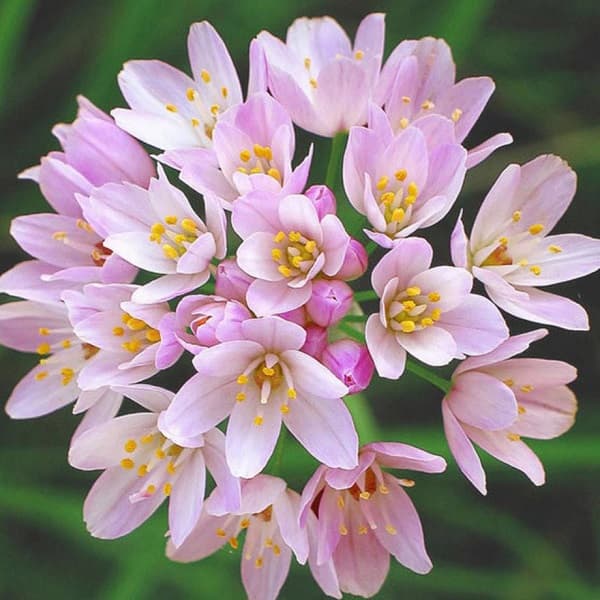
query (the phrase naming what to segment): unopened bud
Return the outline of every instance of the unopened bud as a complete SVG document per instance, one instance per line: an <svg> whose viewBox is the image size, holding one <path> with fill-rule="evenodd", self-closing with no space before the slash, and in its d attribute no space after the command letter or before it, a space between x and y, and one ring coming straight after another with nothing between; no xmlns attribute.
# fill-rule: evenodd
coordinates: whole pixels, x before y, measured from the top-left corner
<svg viewBox="0 0 600 600"><path fill-rule="evenodd" d="M305 327L306 331L306 340L304 345L301 349L301 351L312 356L318 360L320 360L323 352L327 346L327 329L312 323Z"/></svg>
<svg viewBox="0 0 600 600"><path fill-rule="evenodd" d="M246 300L246 292L253 278L240 269L235 260L231 259L223 260L217 267L215 279L215 294L229 300L236 300L245 304Z"/></svg>
<svg viewBox="0 0 600 600"><path fill-rule="evenodd" d="M321 280L313 281L312 294L306 305L306 310L308 315L314 323L323 327L328 327L340 321L346 314L352 305L353 295L352 289L345 282L338 280Z"/></svg>
<svg viewBox="0 0 600 600"><path fill-rule="evenodd" d="M341 268L336 275L336 277L345 281L350 281L358 278L364 274L368 265L368 255L363 245L355 239L351 239L348 245L343 263Z"/></svg>
<svg viewBox="0 0 600 600"><path fill-rule="evenodd" d="M332 191L326 185L313 185L303 194L311 200L317 211L319 219L321 219L328 214L336 214L336 200Z"/></svg>
<svg viewBox="0 0 600 600"><path fill-rule="evenodd" d="M367 388L370 382L374 372L374 363L370 356L366 346L350 339L344 339L335 342L329 345L322 354L321 359L324 365L339 379L349 388L349 394L355 394Z"/></svg>

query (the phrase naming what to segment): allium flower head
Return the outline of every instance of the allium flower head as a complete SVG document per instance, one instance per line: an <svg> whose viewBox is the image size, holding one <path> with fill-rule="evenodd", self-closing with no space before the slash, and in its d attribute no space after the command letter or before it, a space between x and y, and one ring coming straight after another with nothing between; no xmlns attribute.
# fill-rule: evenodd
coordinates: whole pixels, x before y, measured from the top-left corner
<svg viewBox="0 0 600 600"><path fill-rule="evenodd" d="M577 234L549 235L570 204L575 193L576 177L571 168L557 156L543 155L522 166L512 164L504 170L486 197L477 216L469 240L466 236L460 219L452 236L452 254L455 265L470 269L475 277L483 282L491 299L506 312L527 320L576 330L589 329L587 314L584 309L572 301L554 294L538 290L537 286L546 286L578 278L600 269L600 240Z"/></svg>
<svg viewBox="0 0 600 600"><path fill-rule="evenodd" d="M566 385L576 378L576 369L569 364L559 361L530 358L511 358L527 349L531 343L547 335L547 330L542 329L509 338L489 354L467 359L458 366L452 378L452 389L443 400L442 411L446 436L451 450L462 472L481 493L486 494L486 477L473 445L474 443L499 460L524 472L535 485L542 485L545 480L544 469L539 459L521 438L550 439L563 434L573 425L577 406L576 397Z"/></svg>
<svg viewBox="0 0 600 600"><path fill-rule="evenodd" d="M299 350L304 343L306 334L300 326L277 317L245 320L241 325L243 339L221 343L204 350L193 360L198 372L179 391L166 413L164 424L165 432L175 439L184 440L209 430L230 415L226 439L227 461L234 475L247 478L256 476L266 464L274 449L283 421L292 434L319 460L329 465L350 468L356 465L357 437L350 414L341 399L348 389L329 371L313 358Z"/></svg>
<svg viewBox="0 0 600 600"><path fill-rule="evenodd" d="M401 376L404 370L407 352L429 365L443 365L465 354L482 354L491 350L508 337L508 330L501 315L491 302L480 296L471 294L472 278L466 270L452 267L430 267L433 253L428 243L419 237L400 241L378 264L372 272L372 284L380 299L380 312L369 317L366 327L366 341L380 376L395 379Z"/></svg>

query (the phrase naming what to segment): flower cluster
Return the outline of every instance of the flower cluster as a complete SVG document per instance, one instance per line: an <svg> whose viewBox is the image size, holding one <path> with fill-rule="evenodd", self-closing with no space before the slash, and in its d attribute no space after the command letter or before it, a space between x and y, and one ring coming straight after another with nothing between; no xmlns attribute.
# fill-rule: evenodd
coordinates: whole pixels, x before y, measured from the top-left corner
<svg viewBox="0 0 600 600"><path fill-rule="evenodd" d="M550 233L575 196L575 174L561 158L549 155L506 168L483 201L468 237L460 218L451 236L452 265L433 266L433 248L417 232L443 220L455 204L467 172L513 138L503 132L470 149L464 142L493 92L494 82L486 76L455 81L455 67L446 42L431 38L404 41L383 61L384 15L372 13L361 22L353 43L332 18L299 19L290 26L285 43L264 31L250 44L250 75L245 98L233 63L221 38L207 22L192 25L188 40L191 76L157 60L129 61L117 78L128 108L116 108L109 116L82 97L76 121L52 130L62 145L20 176L35 181L52 210L13 219L10 233L32 258L0 276L0 291L23 299L0 306L0 343L20 351L40 354L39 361L13 390L5 410L15 419L39 417L71 403L83 417L70 443L69 463L78 469L103 471L85 499L84 519L92 536L115 539L134 530L168 500L169 558L195 562L226 544L240 552L243 584L251 600L276 599L293 558L307 565L325 594L340 599L342 592L368 597L377 593L387 574L390 556L418 574L431 570L421 523L408 491L414 484L404 471L443 472L445 459L402 443L359 439L344 397L367 389L374 374L396 381L408 368L444 390L441 411L449 448L465 477L484 495L487 481L474 445L526 474L537 486L544 482L543 465L521 438L553 438L570 429L577 403L568 386L577 372L565 362L515 357L548 332L544 328L512 336L499 309L528 321L574 330L588 329L586 311L570 300L538 288L590 274L600 267L600 241L582 235ZM269 462L287 430L320 464L300 495L279 476L283 452ZM309 185L314 148L297 160L294 126L334 140L326 185ZM197 372L174 393L148 382L157 372L172 368L184 356ZM451 381L444 381L429 368L458 362ZM366 316L360 302L379 300L378 311ZM484 284L487 297L473 292L474 278ZM160 150L154 162L140 141ZM371 290L362 283L370 265Z"/></svg>

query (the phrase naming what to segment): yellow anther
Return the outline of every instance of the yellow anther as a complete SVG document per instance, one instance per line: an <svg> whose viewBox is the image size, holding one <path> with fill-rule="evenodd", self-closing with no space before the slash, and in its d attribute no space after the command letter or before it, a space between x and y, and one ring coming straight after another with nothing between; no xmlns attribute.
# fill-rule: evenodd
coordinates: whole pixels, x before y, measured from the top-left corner
<svg viewBox="0 0 600 600"><path fill-rule="evenodd" d="M311 254L315 251L317 246L315 241L313 240L309 240L305 245L304 247L306 251L307 252Z"/></svg>
<svg viewBox="0 0 600 600"><path fill-rule="evenodd" d="M386 176L381 176L376 185L376 188L381 191L383 191L387 186L389 182L389 178Z"/></svg>
<svg viewBox="0 0 600 600"><path fill-rule="evenodd" d="M343 524L342 523L339 527L339 533L344 536L348 534L348 530L346 526Z"/></svg>
<svg viewBox="0 0 600 600"><path fill-rule="evenodd" d="M538 223L530 226L528 230L531 235L535 235L541 232L544 228L543 224Z"/></svg>
<svg viewBox="0 0 600 600"><path fill-rule="evenodd" d="M210 106L210 112L215 116L217 115L220 109L220 105L218 104L214 104Z"/></svg>
<svg viewBox="0 0 600 600"><path fill-rule="evenodd" d="M510 379L507 379L503 380L503 382L506 386L511 387L514 385L514 380L509 378Z"/></svg>
<svg viewBox="0 0 600 600"><path fill-rule="evenodd" d="M227 98L228 96L228 88L224 86L221 89L221 95L224 97L222 98Z"/></svg>
<svg viewBox="0 0 600 600"><path fill-rule="evenodd" d="M441 295L437 292L433 291L435 292L430 292L428 295L428 299L432 302L436 302L440 301L441 297Z"/></svg>
<svg viewBox="0 0 600 600"><path fill-rule="evenodd" d="M307 56L304 60L304 65L306 69L310 69L311 65L311 59L308 57Z"/></svg>
<svg viewBox="0 0 600 600"><path fill-rule="evenodd" d="M135 464L133 460L129 458L125 458L120 461L121 468L128 470L134 468Z"/></svg>
<svg viewBox="0 0 600 600"><path fill-rule="evenodd" d="M276 243L280 243L285 240L287 236L286 235L283 231L279 231L274 237L274 240Z"/></svg>
<svg viewBox="0 0 600 600"><path fill-rule="evenodd" d="M390 220L392 222L400 222L404 219L405 215L405 213L404 209L400 208L396 208L392 213Z"/></svg>
<svg viewBox="0 0 600 600"><path fill-rule="evenodd" d="M202 68L200 75L201 79L206 83L210 83L211 79L211 75L210 74L207 70L203 69Z"/></svg>
<svg viewBox="0 0 600 600"><path fill-rule="evenodd" d="M88 232L93 232L93 230L89 223L82 219L77 219L76 223L77 227Z"/></svg>
<svg viewBox="0 0 600 600"><path fill-rule="evenodd" d="M278 271L285 277L290 277L292 273L290 268L284 265L280 265L278 268Z"/></svg>
<svg viewBox="0 0 600 600"><path fill-rule="evenodd" d="M441 310L436 308L431 312L430 316L434 321L438 321L441 317Z"/></svg>
<svg viewBox="0 0 600 600"><path fill-rule="evenodd" d="M183 230L189 233L196 233L197 231L197 225L193 220L188 218L185 218L181 220L181 224L180 225Z"/></svg>
<svg viewBox="0 0 600 600"><path fill-rule="evenodd" d="M433 319L432 319L428 317L423 317L425 318L421 319L420 324L424 327L428 327L433 325L434 323Z"/></svg>
<svg viewBox="0 0 600 600"><path fill-rule="evenodd" d="M276 544L274 544L272 548L274 555L278 556L281 554L281 550L279 546Z"/></svg>
<svg viewBox="0 0 600 600"><path fill-rule="evenodd" d="M199 119L192 117L190 120L193 127L197 127L201 124L200 123Z"/></svg>
<svg viewBox="0 0 600 600"><path fill-rule="evenodd" d="M503 236L498 239L499 244L506 246L507 245L509 241L507 237Z"/></svg>
<svg viewBox="0 0 600 600"><path fill-rule="evenodd" d="M518 405L518 413L520 414L524 414L526 413L526 409L521 405Z"/></svg>
<svg viewBox="0 0 600 600"><path fill-rule="evenodd" d="M415 485L415 481L411 479L403 478L398 480L401 485L405 487L414 487Z"/></svg>
<svg viewBox="0 0 600 600"><path fill-rule="evenodd" d="M259 165L256 166L249 170L250 175L251 174L258 174L263 173L263 170L261 166Z"/></svg>
<svg viewBox="0 0 600 600"><path fill-rule="evenodd" d="M534 386L528 384L520 386L520 389L522 392L529 393L534 390Z"/></svg>
<svg viewBox="0 0 600 600"><path fill-rule="evenodd" d="M40 381L44 379L49 375L48 371L39 371L35 376L35 380Z"/></svg>
<svg viewBox="0 0 600 600"><path fill-rule="evenodd" d="M243 392L238 392L235 397L236 401L241 402L243 402L246 398L246 394Z"/></svg>
<svg viewBox="0 0 600 600"><path fill-rule="evenodd" d="M169 216L165 216L164 220L167 224L172 225L176 224L178 220L177 216L173 215L167 215Z"/></svg>
<svg viewBox="0 0 600 600"><path fill-rule="evenodd" d="M256 426L260 426L263 424L264 420L262 416L258 415L254 418L254 420L253 421Z"/></svg>
<svg viewBox="0 0 600 600"><path fill-rule="evenodd" d="M61 346L66 349L70 348L72 344L70 340L66 339L61 342Z"/></svg>
<svg viewBox="0 0 600 600"><path fill-rule="evenodd" d="M289 413L289 406L286 404L282 404L280 407L280 411L282 414L286 414Z"/></svg>
<svg viewBox="0 0 600 600"><path fill-rule="evenodd" d="M188 88L186 91L186 96L189 101L193 101L196 99L197 93L193 88Z"/></svg>
<svg viewBox="0 0 600 600"><path fill-rule="evenodd" d="M463 112L461 109L457 108L453 110L453 111L451 114L451 118L455 123L459 120L463 113Z"/></svg>
<svg viewBox="0 0 600 600"><path fill-rule="evenodd" d="M44 327L40 327L38 330L39 335L44 336L46 336L50 334L50 330L49 329Z"/></svg>
<svg viewBox="0 0 600 600"><path fill-rule="evenodd" d="M272 548L273 544L273 542L272 538L266 538L264 542L265 547L268 548Z"/></svg>
<svg viewBox="0 0 600 600"><path fill-rule="evenodd" d="M73 378L75 374L74 370L71 368L62 368L61 371L62 381L62 385L65 386L69 384Z"/></svg>
<svg viewBox="0 0 600 600"><path fill-rule="evenodd" d="M238 376L237 381L238 384L243 385L247 383L248 382L248 378L247 375L243 374L242 374Z"/></svg>
<svg viewBox="0 0 600 600"><path fill-rule="evenodd" d="M421 294L421 289L417 286L412 286L406 289L406 293L409 297L413 297L417 296Z"/></svg>
<svg viewBox="0 0 600 600"><path fill-rule="evenodd" d="M160 341L161 340L161 336L159 331L155 329L148 329L150 330L146 331L145 336L146 340L152 343L155 343Z"/></svg>
<svg viewBox="0 0 600 600"><path fill-rule="evenodd" d="M152 442L154 438L154 435L152 434L146 434L140 438L141 443L143 444L147 444Z"/></svg>
<svg viewBox="0 0 600 600"><path fill-rule="evenodd" d="M309 80L309 84L314 88L317 88L317 80L314 78L310 78Z"/></svg>
<svg viewBox="0 0 600 600"><path fill-rule="evenodd" d="M52 238L55 240L60 241L64 240L68 237L67 236L66 232L61 231L57 231L52 234Z"/></svg>
<svg viewBox="0 0 600 600"><path fill-rule="evenodd" d="M409 124L409 120L407 118L404 118L400 119L400 127L403 129L407 128Z"/></svg>
<svg viewBox="0 0 600 600"><path fill-rule="evenodd" d="M155 452L154 453L157 458L161 460L165 458L166 456L166 455L165 451L161 448L156 448Z"/></svg>
<svg viewBox="0 0 600 600"><path fill-rule="evenodd" d="M300 242L301 240L301 234L298 232L294 231L290 231L289 236L289 240L292 242Z"/></svg>
<svg viewBox="0 0 600 600"><path fill-rule="evenodd" d="M282 254L280 249L278 248L274 248L271 250L271 254L274 261L278 261L281 260Z"/></svg>
<svg viewBox="0 0 600 600"><path fill-rule="evenodd" d="M415 203L417 199L416 196L412 195L409 195L405 197L403 201L406 206L410 206L414 204Z"/></svg>
<svg viewBox="0 0 600 600"><path fill-rule="evenodd" d="M509 433L508 432L507 437L510 441L517 441L521 440L520 435L513 433Z"/></svg>
<svg viewBox="0 0 600 600"><path fill-rule="evenodd" d="M527 259L520 259L517 264L522 267L524 267L528 265L529 263Z"/></svg>
<svg viewBox="0 0 600 600"><path fill-rule="evenodd" d="M386 192L381 195L380 199L383 204L387 205L391 204L394 201L395 197L395 193L393 192Z"/></svg>
<svg viewBox="0 0 600 600"><path fill-rule="evenodd" d="M146 327L146 323L140 319L137 319L133 317L127 321L127 329L131 329L131 331L140 331Z"/></svg>
<svg viewBox="0 0 600 600"><path fill-rule="evenodd" d="M176 106L173 104L169 103L165 105L166 110L173 113L176 113L178 110Z"/></svg>
<svg viewBox="0 0 600 600"><path fill-rule="evenodd" d="M176 470L176 467L174 462L170 461L167 465L166 469L168 473L172 475L175 474Z"/></svg>
<svg viewBox="0 0 600 600"><path fill-rule="evenodd" d="M275 374L275 370L273 368L267 367L266 366L262 368L262 372L265 376L270 377L274 375Z"/></svg>
<svg viewBox="0 0 600 600"><path fill-rule="evenodd" d="M124 447L124 448L126 452L131 453L135 451L137 447L137 443L134 439L130 439L125 442Z"/></svg>
<svg viewBox="0 0 600 600"><path fill-rule="evenodd" d="M153 495L156 491L156 486L151 484L152 485L148 485L145 491L145 493L149 495Z"/></svg>
<svg viewBox="0 0 600 600"><path fill-rule="evenodd" d="M277 168L272 167L267 170L267 175L271 176L273 178L277 181L281 183L282 180L280 172Z"/></svg>
<svg viewBox="0 0 600 600"><path fill-rule="evenodd" d="M367 526L363 525L362 525L358 527L358 534L361 535L366 535L368 531L368 530Z"/></svg>
<svg viewBox="0 0 600 600"><path fill-rule="evenodd" d="M290 387L287 391L287 395L289 399L296 399L297 397L297 393L295 389L295 388Z"/></svg>
<svg viewBox="0 0 600 600"><path fill-rule="evenodd" d="M357 60L362 60L364 57L364 52L361 50L357 50L354 55Z"/></svg>
<svg viewBox="0 0 600 600"><path fill-rule="evenodd" d="M239 155L240 159L243 162L247 162L250 160L251 156L251 154L249 150L245 149L241 151Z"/></svg>
<svg viewBox="0 0 600 600"><path fill-rule="evenodd" d="M414 331L416 327L414 321L406 320L400 322L400 326L402 331L405 333L410 333Z"/></svg>
<svg viewBox="0 0 600 600"><path fill-rule="evenodd" d="M303 261L302 256L298 255L296 256L294 256L291 261L292 265L297 268L300 268L302 261Z"/></svg>
<svg viewBox="0 0 600 600"><path fill-rule="evenodd" d="M49 359L45 358L43 358L39 360L39 364L41 365L44 365L48 363Z"/></svg>
<svg viewBox="0 0 600 600"><path fill-rule="evenodd" d="M264 158L265 156L265 148L259 144L254 144L253 149L255 155L259 158Z"/></svg>
<svg viewBox="0 0 600 600"><path fill-rule="evenodd" d="M549 251L553 253L558 253L562 252L562 248L560 246L556 245L550 245L548 248Z"/></svg>
<svg viewBox="0 0 600 600"><path fill-rule="evenodd" d="M371 494L367 491L364 491L359 494L360 498L364 500L368 500L370 498Z"/></svg>
<svg viewBox="0 0 600 600"><path fill-rule="evenodd" d="M397 533L397 529L390 524L387 524L385 527L386 532L391 535L396 535Z"/></svg>
<svg viewBox="0 0 600 600"><path fill-rule="evenodd" d="M263 567L263 559L262 557L258 557L255 561L254 565L255 567L255 568L259 569Z"/></svg>
<svg viewBox="0 0 600 600"><path fill-rule="evenodd" d="M137 474L139 477L143 477L143 476L147 475L148 471L148 466L145 464L141 464L138 469Z"/></svg>
<svg viewBox="0 0 600 600"><path fill-rule="evenodd" d="M138 340L131 340L127 342L125 342L120 346L126 350L132 353L134 353L138 352L141 348L141 342Z"/></svg>
<svg viewBox="0 0 600 600"><path fill-rule="evenodd" d="M341 494L337 496L337 501L336 499L337 505L340 510L344 508L345 504L345 502L343 497Z"/></svg>
<svg viewBox="0 0 600 600"><path fill-rule="evenodd" d="M162 248L163 252L166 257L175 260L179 258L179 255L176 249L170 245L166 244L162 246Z"/></svg>
<svg viewBox="0 0 600 600"><path fill-rule="evenodd" d="M425 110L429 110L434 108L435 106L435 104L430 100L426 100L421 104L421 108L422 108Z"/></svg>
<svg viewBox="0 0 600 600"><path fill-rule="evenodd" d="M169 496L171 494L172 490L172 484L168 482L164 484L163 488L163 492L165 496Z"/></svg>
<svg viewBox="0 0 600 600"><path fill-rule="evenodd" d="M402 100L403 103L408 104L411 102L411 98L408 96L402 96L401 100Z"/></svg>
<svg viewBox="0 0 600 600"><path fill-rule="evenodd" d="M225 529L219 528L215 532L218 537L225 537L226 535Z"/></svg>
<svg viewBox="0 0 600 600"><path fill-rule="evenodd" d="M521 219L522 214L521 211L517 211L514 211L512 215L512 220L515 222L519 222Z"/></svg>
<svg viewBox="0 0 600 600"><path fill-rule="evenodd" d="M538 265L534 265L530 267L530 271L536 276L538 276L540 275L542 271L540 267Z"/></svg>
<svg viewBox="0 0 600 600"><path fill-rule="evenodd" d="M38 346L36 350L38 354L42 355L51 353L51 347L49 343L44 342Z"/></svg>
<svg viewBox="0 0 600 600"><path fill-rule="evenodd" d="M397 171L396 172L394 175L396 179L396 180L401 181L401 182L405 180L407 176L407 172L405 169L401 169Z"/></svg>
<svg viewBox="0 0 600 600"><path fill-rule="evenodd" d="M237 538L233 537L232 536L229 540L229 544L232 549L237 550L239 545L238 542Z"/></svg>
<svg viewBox="0 0 600 600"><path fill-rule="evenodd" d="M417 196L418 194L418 187L415 182L411 182L408 186L407 191L408 195Z"/></svg>
<svg viewBox="0 0 600 600"><path fill-rule="evenodd" d="M247 518L245 518L240 521L240 528L245 529L246 529L249 527L250 523L249 519Z"/></svg>
<svg viewBox="0 0 600 600"><path fill-rule="evenodd" d="M249 173L248 169L247 169L243 167L237 167L237 171L242 173L247 174Z"/></svg>
<svg viewBox="0 0 600 600"><path fill-rule="evenodd" d="M379 491L380 493L385 495L389 493L389 489L384 485L383 484L379 487Z"/></svg>
<svg viewBox="0 0 600 600"><path fill-rule="evenodd" d="M416 307L416 303L412 300L405 300L401 303L405 310L408 311L412 310Z"/></svg>

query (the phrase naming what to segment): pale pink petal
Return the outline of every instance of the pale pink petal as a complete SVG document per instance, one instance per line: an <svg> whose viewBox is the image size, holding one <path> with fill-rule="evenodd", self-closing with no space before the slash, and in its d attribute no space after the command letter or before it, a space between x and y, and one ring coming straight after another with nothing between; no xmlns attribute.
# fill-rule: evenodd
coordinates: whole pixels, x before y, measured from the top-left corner
<svg viewBox="0 0 600 600"><path fill-rule="evenodd" d="M325 255L325 263L323 267L323 271L326 275L335 276L343 265L350 239L341 221L334 215L326 215L321 222L323 238L323 244L322 248Z"/></svg>
<svg viewBox="0 0 600 600"><path fill-rule="evenodd" d="M160 412L167 409L172 401L175 394L171 391L157 386L145 384L136 384L138 385L120 386L112 386L111 389L118 393L123 395L132 400L141 406L152 412Z"/></svg>
<svg viewBox="0 0 600 600"><path fill-rule="evenodd" d="M446 463L443 458L420 449L406 444L393 442L373 442L362 447L361 453L366 451L375 453L377 458L377 462L383 466L396 469L407 469L430 473L439 473L444 471L446 467Z"/></svg>
<svg viewBox="0 0 600 600"><path fill-rule="evenodd" d="M299 392L304 392L317 397L326 399L333 398L340 398L346 395L348 390L346 386L328 369L321 363L314 358L303 352L295 350L290 350L283 352L281 356L282 361L287 365L291 373L293 382Z"/></svg>
<svg viewBox="0 0 600 600"><path fill-rule="evenodd" d="M282 280L283 276L278 270L278 264L273 258L271 251L279 245L274 241L274 233L263 231L259 231L252 234L246 239L242 243L238 249L237 256L237 262L240 268L253 277L272 282L278 282Z"/></svg>
<svg viewBox="0 0 600 600"><path fill-rule="evenodd" d="M185 254L178 260L176 268L178 273L192 275L205 272L208 268L211 260L215 257L217 253L216 240L212 233L207 232L199 236L191 245L187 247Z"/></svg>
<svg viewBox="0 0 600 600"><path fill-rule="evenodd" d="M442 366L448 363L457 356L458 352L457 344L451 334L441 327L437 326L434 326L410 333L397 332L396 335L398 342L407 352L426 364L434 366Z"/></svg>
<svg viewBox="0 0 600 600"><path fill-rule="evenodd" d="M310 281L301 287L294 288L289 286L285 281L273 281L255 280L248 289L246 297L247 303L249 307L257 316L261 316L279 314L290 311L305 304L311 296L312 288Z"/></svg>
<svg viewBox="0 0 600 600"><path fill-rule="evenodd" d="M332 558L320 565L318 564L316 558L316 549L318 542L318 522L316 517L312 511L309 511L306 525L306 529L311 550L308 561L311 573L323 592L327 595L342 600L342 595L339 589L339 585L334 563Z"/></svg>
<svg viewBox="0 0 600 600"><path fill-rule="evenodd" d="M468 301L473 282L473 277L468 271L459 268L446 266L439 266L427 270L417 274L408 281L408 286L421 288L423 294L427 294L434 291L439 293L441 297L439 301L431 305L440 309L444 317L454 311L459 309L464 303ZM487 301L494 309L493 305Z"/></svg>
<svg viewBox="0 0 600 600"><path fill-rule="evenodd" d="M274 503L286 489L286 482L280 478L268 475L261 474L249 480L242 483L242 503L238 514L254 514L262 512L268 506Z"/></svg>
<svg viewBox="0 0 600 600"><path fill-rule="evenodd" d="M519 392L521 386L532 386L536 388L546 388L558 385L563 385L571 382L577 377L577 369L571 365L561 361L531 358L513 358L497 364L493 364L483 368L485 372L502 380L511 379L515 387L515 391Z"/></svg>
<svg viewBox="0 0 600 600"><path fill-rule="evenodd" d="M378 315L371 315L368 320L366 326L365 334L367 346L375 364L378 374L382 377L390 379L398 379L404 371L406 359L406 351L398 342L395 335L382 325Z"/></svg>
<svg viewBox="0 0 600 600"><path fill-rule="evenodd" d="M317 212L313 203L304 195L297 194L287 196L280 201L278 210L280 219L284 232L293 231L298 231L306 237L315 241L317 246L321 246L323 242L323 234Z"/></svg>
<svg viewBox="0 0 600 600"><path fill-rule="evenodd" d="M376 457L375 453L370 451L365 451L364 445L360 451L358 458L358 466L352 469L328 468L325 474L325 480L328 486L337 490L343 490L351 488L362 474L372 465Z"/></svg>
<svg viewBox="0 0 600 600"><path fill-rule="evenodd" d="M29 260L20 263L0 276L0 293L23 298L39 302L56 302L60 301L61 292L70 285L62 281L46 281L41 277L56 273L59 269L42 261L36 260ZM76 287L77 283L70 284Z"/></svg>
<svg viewBox="0 0 600 600"><path fill-rule="evenodd" d="M467 155L466 166L468 170L476 166L484 160L499 148L512 143L513 137L508 133L499 133L489 138L477 146L469 150Z"/></svg>
<svg viewBox="0 0 600 600"><path fill-rule="evenodd" d="M452 262L456 267L467 268L468 266L468 239L465 232L464 225L462 221L462 209L461 209L455 226L451 235L450 245Z"/></svg>
<svg viewBox="0 0 600 600"><path fill-rule="evenodd" d="M448 405L448 400L446 397L442 403L442 412L445 435L450 449L460 469L467 478L481 494L485 495L487 493L486 484L486 477L480 460L471 442L463 430L460 424L453 414Z"/></svg>
<svg viewBox="0 0 600 600"><path fill-rule="evenodd" d="M76 168L56 156L51 154L41 159L38 176L40 190L48 202L57 213L76 218L81 217L81 208L75 198L75 194L87 195L92 189L90 182Z"/></svg>
<svg viewBox="0 0 600 600"><path fill-rule="evenodd" d="M255 93L266 92L268 86L267 71L267 67L264 49L258 39L256 38L251 41L249 49L249 63L248 86L248 97Z"/></svg>
<svg viewBox="0 0 600 600"><path fill-rule="evenodd" d="M132 296L132 301L142 304L150 304L163 302L192 291L204 285L210 276L208 269L205 272L193 275L177 274L171 274L160 277L140 287Z"/></svg>
<svg viewBox="0 0 600 600"><path fill-rule="evenodd" d="M261 345L266 352L271 352L278 353L287 350L299 350L303 345L306 338L306 333L303 328L296 324L278 317L264 317L259 319L248 319L243 322L241 326L244 337Z"/></svg>
<svg viewBox="0 0 600 600"><path fill-rule="evenodd" d="M300 506L300 496L294 491L288 489L282 495L281 493L273 505L273 512L278 524L280 533L286 545L292 549L297 559L300 564L305 564L309 553L309 548L306 530L300 527L298 518Z"/></svg>
<svg viewBox="0 0 600 600"><path fill-rule="evenodd" d="M328 469L324 465L320 465L313 474L304 486L301 497L299 513L299 522L302 527L304 527L306 523L307 513L311 511L311 505L318 493L324 486L323 477Z"/></svg>
<svg viewBox="0 0 600 600"><path fill-rule="evenodd" d="M81 421L72 436L71 443L83 433L100 424L107 422L116 416L120 409L123 399L122 395L108 389L101 392L101 396L86 410ZM80 396L87 394L92 394L95 392L82 392Z"/></svg>
<svg viewBox="0 0 600 600"><path fill-rule="evenodd" d="M213 516L203 511L193 531L186 539L180 547L176 548L171 541L168 542L166 552L168 558L175 561L184 563L198 561L214 553L222 546L227 543L228 539L237 535L239 528L239 519L231 519L229 515L223 516ZM217 535L216 532L223 530L226 534L223 536Z"/></svg>
<svg viewBox="0 0 600 600"><path fill-rule="evenodd" d="M279 197L264 191L254 191L238 199L235 203L232 212L232 225L237 234L244 239L248 238L253 234L257 232L274 232L271 235L271 243L274 234L282 228L278 215L277 210L280 201ZM274 247L272 242L270 247Z"/></svg>

